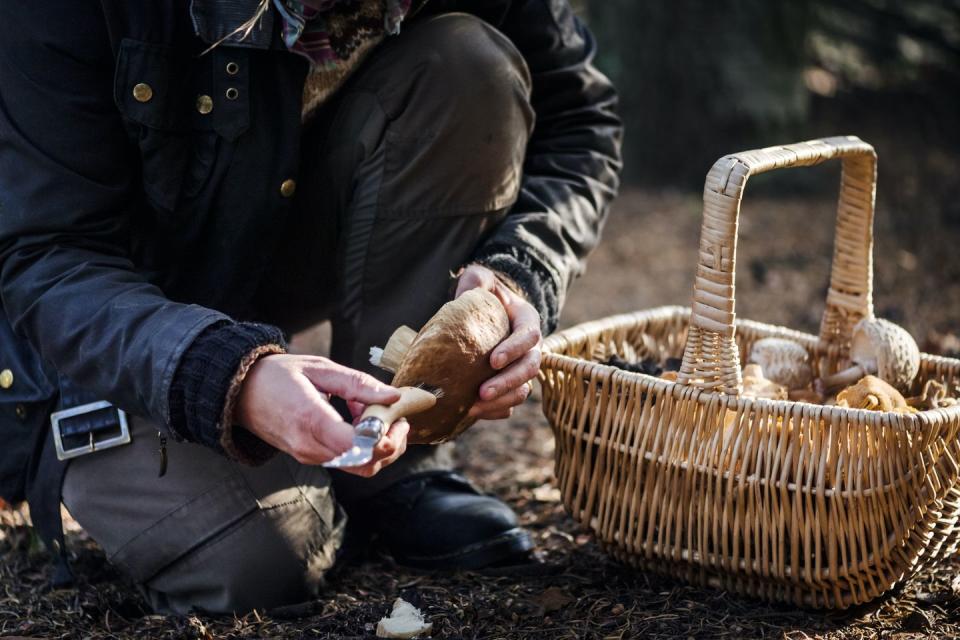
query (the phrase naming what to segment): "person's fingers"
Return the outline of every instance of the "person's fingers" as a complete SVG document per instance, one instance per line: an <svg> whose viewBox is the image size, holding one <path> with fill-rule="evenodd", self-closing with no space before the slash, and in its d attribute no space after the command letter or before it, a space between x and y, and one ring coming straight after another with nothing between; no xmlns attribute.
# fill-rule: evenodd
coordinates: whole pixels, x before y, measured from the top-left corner
<svg viewBox="0 0 960 640"><path fill-rule="evenodd" d="M347 407L350 412L351 416L355 419L359 418L365 409L367 405L361 402L353 401L347 401Z"/></svg>
<svg viewBox="0 0 960 640"><path fill-rule="evenodd" d="M355 401L367 404L391 404L399 399L400 395L396 389L363 372L345 367L327 360L323 365L304 368L304 373L317 388L326 393L340 397L347 401Z"/></svg>
<svg viewBox="0 0 960 640"><path fill-rule="evenodd" d="M540 344L542 338L540 326L540 317L538 311L526 300L501 283L490 269L477 265L471 265L466 268L459 278L455 296L459 296L466 291L475 288L482 288L494 293L504 306L511 324L511 334L491 353L491 365L496 369L502 369L519 358L525 353Z"/></svg>
<svg viewBox="0 0 960 640"><path fill-rule="evenodd" d="M522 404L530 394L530 383L524 383L519 387L508 392L492 400L487 401L479 400L470 408L469 415L472 417L477 417L485 415L489 413L496 413L509 408Z"/></svg>
<svg viewBox="0 0 960 640"><path fill-rule="evenodd" d="M491 352L491 366L495 369L502 369L539 345L542 340L539 314L530 304L524 301L519 301L507 309L511 321L512 333Z"/></svg>
<svg viewBox="0 0 960 640"><path fill-rule="evenodd" d="M465 292L471 289L478 288L482 288L492 292L496 289L498 283L496 277L492 271L484 267L477 265L471 265L466 268L458 280L455 297L458 297Z"/></svg>
<svg viewBox="0 0 960 640"><path fill-rule="evenodd" d="M392 423L387 433L375 446L372 460L363 466L341 468L345 472L364 477L371 477L382 469L395 461L405 452L407 444L407 437L409 430L409 424L404 418Z"/></svg>
<svg viewBox="0 0 960 640"><path fill-rule="evenodd" d="M481 400L486 401L493 400L518 388L526 382L536 377L539 371L541 359L541 353L539 349L529 349L521 358L492 378L484 382L480 387L479 396Z"/></svg>
<svg viewBox="0 0 960 640"><path fill-rule="evenodd" d="M295 434L289 453L302 464L319 464L327 461L346 451L352 446L354 429L350 424L346 423L332 406L315 393L306 400L298 410L298 414L294 418L294 424L297 428L291 431Z"/></svg>
<svg viewBox="0 0 960 640"><path fill-rule="evenodd" d="M379 442L375 451L375 457L387 464L391 463L401 456L405 452L407 443L407 437L410 427L409 423L404 419L400 419L392 424L384 438Z"/></svg>

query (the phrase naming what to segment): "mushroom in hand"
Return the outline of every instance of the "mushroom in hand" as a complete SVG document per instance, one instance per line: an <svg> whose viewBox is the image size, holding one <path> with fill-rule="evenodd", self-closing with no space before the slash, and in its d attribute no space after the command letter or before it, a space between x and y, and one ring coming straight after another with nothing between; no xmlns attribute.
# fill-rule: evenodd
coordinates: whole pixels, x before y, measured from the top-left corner
<svg viewBox="0 0 960 640"><path fill-rule="evenodd" d="M496 373L490 363L491 351L510 334L510 321L500 300L493 294L483 289L477 288L469 290L446 304L417 332L405 326L398 328L383 349L371 348L371 363L395 374L392 382L393 386L422 386L443 392L433 408L409 417L410 429L407 442L415 444L435 444L455 438L477 420L467 415L477 398L480 385Z"/></svg>
<svg viewBox="0 0 960 640"><path fill-rule="evenodd" d="M821 383L825 391L850 385L867 375L875 375L899 390L906 392L919 370L920 355L917 344L906 330L888 321L875 318L864 318L855 325L849 355L852 366L836 373L822 378Z"/></svg>
<svg viewBox="0 0 960 640"><path fill-rule="evenodd" d="M784 386L791 390L807 388L812 380L812 371L809 361L809 355L805 347L794 341L781 338L772 337L759 340L752 347L748 361L761 366L764 376L769 380Z"/></svg>

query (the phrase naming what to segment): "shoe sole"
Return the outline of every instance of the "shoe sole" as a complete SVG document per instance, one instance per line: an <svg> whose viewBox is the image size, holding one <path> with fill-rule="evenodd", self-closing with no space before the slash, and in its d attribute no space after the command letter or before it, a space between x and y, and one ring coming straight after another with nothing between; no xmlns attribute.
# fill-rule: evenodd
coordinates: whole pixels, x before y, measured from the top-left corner
<svg viewBox="0 0 960 640"><path fill-rule="evenodd" d="M431 556L405 556L393 555L398 564L422 569L475 570L502 564L516 563L519 556L527 555L534 547L532 539L527 531L516 527L487 540L464 547L449 553Z"/></svg>

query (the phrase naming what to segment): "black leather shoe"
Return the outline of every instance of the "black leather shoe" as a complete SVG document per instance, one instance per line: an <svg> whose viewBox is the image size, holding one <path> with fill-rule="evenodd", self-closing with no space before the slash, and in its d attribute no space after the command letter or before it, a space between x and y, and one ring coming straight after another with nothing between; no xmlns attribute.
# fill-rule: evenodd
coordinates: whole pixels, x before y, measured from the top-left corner
<svg viewBox="0 0 960 640"><path fill-rule="evenodd" d="M379 542L389 550L398 564L426 569L478 569L488 567L520 564L529 561L533 543L529 534L518 526L517 517L508 506L496 498L482 494L463 477L450 471L430 471L412 475L386 488L363 505L361 519L379 537Z"/></svg>

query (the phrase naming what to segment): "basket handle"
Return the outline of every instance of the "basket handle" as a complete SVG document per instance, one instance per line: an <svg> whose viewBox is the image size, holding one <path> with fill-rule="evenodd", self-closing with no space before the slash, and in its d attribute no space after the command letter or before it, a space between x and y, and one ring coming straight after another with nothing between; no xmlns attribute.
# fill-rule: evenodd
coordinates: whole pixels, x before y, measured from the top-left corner
<svg viewBox="0 0 960 640"><path fill-rule="evenodd" d="M743 191L749 176L780 168L815 165L834 158L842 158L842 172L831 279L820 331L820 345L847 348L854 324L863 317L872 317L873 241L872 233L876 177L876 155L872 146L853 136L843 136L743 152L721 158L713 166L707 176L704 191L704 210L689 330L678 381L682 383L735 395L739 393L741 382L739 355L735 340L735 268L738 221Z"/></svg>

